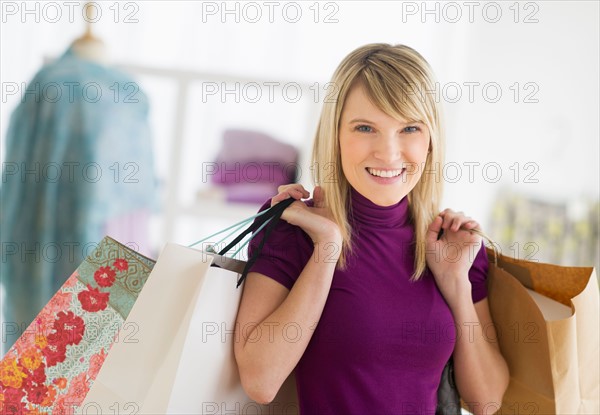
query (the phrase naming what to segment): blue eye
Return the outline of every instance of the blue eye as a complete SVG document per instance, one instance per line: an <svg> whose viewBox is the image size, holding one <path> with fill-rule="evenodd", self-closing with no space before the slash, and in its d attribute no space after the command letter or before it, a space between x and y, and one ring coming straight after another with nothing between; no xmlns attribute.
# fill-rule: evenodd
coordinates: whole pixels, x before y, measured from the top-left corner
<svg viewBox="0 0 600 415"><path fill-rule="evenodd" d="M361 132L372 132L372 128L370 126L366 125L359 125L355 127L355 130Z"/></svg>
<svg viewBox="0 0 600 415"><path fill-rule="evenodd" d="M409 133L413 133L421 130L420 129L420 128L416 126L407 126L409 127L405 127L404 131Z"/></svg>

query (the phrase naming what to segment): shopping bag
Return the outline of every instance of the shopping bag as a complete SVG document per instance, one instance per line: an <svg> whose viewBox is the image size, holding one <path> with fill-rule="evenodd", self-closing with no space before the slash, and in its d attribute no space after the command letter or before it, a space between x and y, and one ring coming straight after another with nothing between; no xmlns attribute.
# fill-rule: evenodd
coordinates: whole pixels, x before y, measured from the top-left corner
<svg viewBox="0 0 600 415"><path fill-rule="evenodd" d="M226 413L249 413L290 414L299 413L293 374L289 376L273 402L268 405L260 405L248 398L242 387L233 352L235 340L233 336L235 320L242 292L239 288L255 256L247 263L222 256L246 236L267 226L261 246L278 221L283 211L293 200L281 203L255 216L261 216L218 253L198 250L168 243L163 250L127 320L138 329L136 343L116 344L111 351L80 408L82 413L107 413L111 411L130 411L141 414ZM255 217L239 222L243 225ZM214 328L221 332L215 337Z"/></svg>
<svg viewBox="0 0 600 415"><path fill-rule="evenodd" d="M144 413L165 414L173 404L177 413L199 413L198 408L205 413L244 413L258 407L262 413L298 413L294 379L292 374L271 405L266 407L252 402L243 392L233 354L233 341L220 342L186 352L183 347L186 337L198 338L197 331L206 327L200 323L188 332L191 316L196 314L210 324L220 323L224 327L233 327L241 294L240 285L249 267L247 263L171 244L166 246L156 269L155 262L107 237L99 244L55 295L0 363L0 414ZM264 220L254 222L262 227L273 218L267 230L272 229L285 207L281 206L262 213ZM243 235L256 230L254 223L225 248L230 248ZM198 386L193 395L179 392L181 387ZM181 364L196 369L192 377L184 370L179 374ZM231 298L222 297L223 291L232 292ZM178 398L170 404L172 394ZM188 357L180 363L182 354ZM226 279L230 284L224 289Z"/></svg>
<svg viewBox="0 0 600 415"><path fill-rule="evenodd" d="M56 414L71 413L83 400L113 345L121 343L126 344L136 341L136 326L125 321L129 314L152 269L155 262L106 236L67 280L10 349L0 362L0 414Z"/></svg>
<svg viewBox="0 0 600 415"><path fill-rule="evenodd" d="M167 412L173 414L297 414L299 410L296 394L296 387L294 375L290 375L271 404L264 406L250 400L242 389L233 350L233 343L242 339L234 337L234 326L241 297L241 288L236 289L236 277L242 273L244 263L215 255L213 262L220 268L209 268L191 317L190 325L184 345Z"/></svg>
<svg viewBox="0 0 600 415"><path fill-rule="evenodd" d="M247 397L241 385L233 352L233 331L241 294L236 283L246 263L174 244L167 244L161 253L138 300L126 320L137 328L135 343L118 343L114 345L81 407L81 413L110 413L115 410L143 414L160 414L281 413L298 413L292 376L286 386L268 407L258 404Z"/></svg>
<svg viewBox="0 0 600 415"><path fill-rule="evenodd" d="M488 249L490 268L488 276L488 300L501 351L509 366L510 382L500 409L501 413L530 414L600 414L599 307L598 280L594 269L583 267L566 267L512 258L498 254L492 249ZM566 310L566 315L559 315Z"/></svg>

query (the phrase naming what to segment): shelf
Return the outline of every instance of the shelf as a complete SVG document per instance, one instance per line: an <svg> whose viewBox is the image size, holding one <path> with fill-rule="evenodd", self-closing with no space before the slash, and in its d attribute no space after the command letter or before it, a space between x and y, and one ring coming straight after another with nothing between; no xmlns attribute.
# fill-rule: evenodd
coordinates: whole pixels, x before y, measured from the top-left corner
<svg viewBox="0 0 600 415"><path fill-rule="evenodd" d="M192 205L184 206L179 207L177 213L190 216L194 216L200 219L210 220L213 219L240 220L250 217L256 214L262 204L244 203L239 203L227 202L223 200L209 199L205 199Z"/></svg>

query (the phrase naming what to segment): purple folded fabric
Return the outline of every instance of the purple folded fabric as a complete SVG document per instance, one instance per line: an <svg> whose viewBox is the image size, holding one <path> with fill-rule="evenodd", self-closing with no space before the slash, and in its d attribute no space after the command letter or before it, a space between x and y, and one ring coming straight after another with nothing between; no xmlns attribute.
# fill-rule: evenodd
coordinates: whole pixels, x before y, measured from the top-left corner
<svg viewBox="0 0 600 415"><path fill-rule="evenodd" d="M247 184L243 183L241 184L236 184L228 185L226 189L226 200L229 202L243 203L262 204L265 200L270 198L277 193L277 185L270 183L255 183Z"/></svg>
<svg viewBox="0 0 600 415"><path fill-rule="evenodd" d="M226 130L223 139L223 145L214 165L210 167L211 181L216 185L230 187L245 184L250 186L242 189L265 189L267 187L257 185L268 183L276 189L279 185L295 182L297 173L298 151L294 146L283 143L263 133L243 130Z"/></svg>

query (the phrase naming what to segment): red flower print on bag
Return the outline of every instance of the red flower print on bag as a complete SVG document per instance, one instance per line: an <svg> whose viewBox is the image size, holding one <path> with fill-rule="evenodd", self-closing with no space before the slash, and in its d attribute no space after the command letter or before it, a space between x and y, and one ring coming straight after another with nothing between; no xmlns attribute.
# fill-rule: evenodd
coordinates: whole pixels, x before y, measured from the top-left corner
<svg viewBox="0 0 600 415"><path fill-rule="evenodd" d="M27 398L30 403L36 404L40 404L44 401L48 394L48 388L44 385L39 386L33 386L27 390Z"/></svg>
<svg viewBox="0 0 600 415"><path fill-rule="evenodd" d="M52 406L56 398L57 394L57 392L53 385L49 385L48 388L48 394L47 396L41 404L42 407L47 407Z"/></svg>
<svg viewBox="0 0 600 415"><path fill-rule="evenodd" d="M53 344L76 345L80 343L83 337L85 328L85 324L82 318L76 315L71 311L66 312L62 311L57 314L56 319L52 327L54 332L50 334L47 337L49 343Z"/></svg>
<svg viewBox="0 0 600 415"><path fill-rule="evenodd" d="M55 309L50 312L51 308L47 306L42 311L34 321L36 326L34 334L36 336L41 335L46 336L52 332L54 323L56 318L56 314L67 309L68 311L69 307L65 307L61 309Z"/></svg>
<svg viewBox="0 0 600 415"><path fill-rule="evenodd" d="M98 353L90 357L88 374L90 378L94 380L99 372L104 361L107 355L104 349L100 349L102 350Z"/></svg>
<svg viewBox="0 0 600 415"><path fill-rule="evenodd" d="M31 376L31 379L35 382L39 384L42 384L46 382L45 364L44 366L43 364L35 370L33 372Z"/></svg>
<svg viewBox="0 0 600 415"><path fill-rule="evenodd" d="M113 266L120 271L126 271L128 268L128 263L125 259L121 258L118 258L114 261Z"/></svg>
<svg viewBox="0 0 600 415"><path fill-rule="evenodd" d="M92 288L89 284L86 291L83 291L78 294L78 298L82 306L83 310L90 312L95 312L103 310L107 307L109 297L109 293L101 293L98 288Z"/></svg>
<svg viewBox="0 0 600 415"><path fill-rule="evenodd" d="M28 371L25 372L27 377L23 379L23 380L22 384L20 388L26 391L34 386L34 383L32 379L29 375L30 375L30 372L26 372Z"/></svg>
<svg viewBox="0 0 600 415"><path fill-rule="evenodd" d="M68 309L72 299L72 294L69 292L64 292L59 290L52 298L49 302L47 306L54 311L59 310L63 310Z"/></svg>
<svg viewBox="0 0 600 415"><path fill-rule="evenodd" d="M73 408L74 402L66 395L59 395L56 399L53 407L49 414L58 415L73 415Z"/></svg>
<svg viewBox="0 0 600 415"><path fill-rule="evenodd" d="M30 402L27 406L27 410L26 414L29 415L51 415L47 412L40 412L39 406L37 405L32 405ZM41 406L49 406L47 405L43 405L43 403L42 402Z"/></svg>
<svg viewBox="0 0 600 415"><path fill-rule="evenodd" d="M86 373L84 372L78 375L72 379L67 392L65 396L70 400L73 404L78 405L83 401L90 388Z"/></svg>
<svg viewBox="0 0 600 415"><path fill-rule="evenodd" d="M26 409L25 407L25 403L21 402L25 394L22 390L8 387L2 391L3 399L2 414L24 414Z"/></svg>
<svg viewBox="0 0 600 415"><path fill-rule="evenodd" d="M42 352L46 358L47 367L52 367L59 363L64 361L66 358L66 344L62 344L60 343L56 344L52 343L48 343L48 344L42 351Z"/></svg>
<svg viewBox="0 0 600 415"><path fill-rule="evenodd" d="M64 389L67 385L67 380L65 377L61 377L53 380L53 383L57 385L60 389Z"/></svg>
<svg viewBox="0 0 600 415"><path fill-rule="evenodd" d="M97 282L100 287L108 287L112 286L115 280L116 272L109 267L101 267L95 271L94 276L95 281Z"/></svg>

